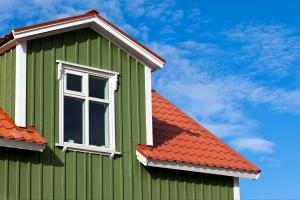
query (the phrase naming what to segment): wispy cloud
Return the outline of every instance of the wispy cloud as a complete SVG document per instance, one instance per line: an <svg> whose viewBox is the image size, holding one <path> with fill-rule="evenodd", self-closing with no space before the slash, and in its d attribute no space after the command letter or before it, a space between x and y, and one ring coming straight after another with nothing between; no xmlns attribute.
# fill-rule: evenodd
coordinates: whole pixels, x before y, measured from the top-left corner
<svg viewBox="0 0 300 200"><path fill-rule="evenodd" d="M246 108L247 104L264 104L277 112L286 112L300 115L300 89L291 89L278 86L267 86L256 81L256 74L269 74L280 78L293 73L299 76L300 48L300 38L294 35L300 31L281 24L274 25L260 24L236 25L227 30L223 30L218 33L210 33L213 37L222 35L221 40L217 41L200 41L192 37L188 40L175 37L180 32L198 33L204 23L209 23L209 21L198 8L184 11L175 7L175 1L152 1L138 0L126 1L112 0L88 1L84 3L79 0L68 1L56 0L50 0L46 2L41 0L30 0L25 2L17 0L2 0L2 7L0 11L0 31L8 30L13 27L81 13L89 9L98 9L100 13L118 25L130 34L143 40L155 51L167 58L168 63L163 71L154 73L154 86L169 99L187 112L213 132L219 136L225 138L238 148L244 150L271 153L275 145L262 137L263 133L256 133L258 122L247 115ZM149 42L148 39L151 34L156 34L158 29L163 36L162 41ZM144 19L132 25L126 20L128 16L134 19ZM248 146L251 142L256 144L255 151ZM228 69L243 69L244 74L237 70L230 70ZM171 43L161 42L163 41L176 41ZM151 23L154 19L160 23Z"/></svg>
<svg viewBox="0 0 300 200"><path fill-rule="evenodd" d="M290 72L299 69L300 43L299 30L282 24L255 24L241 25L241 24L235 26L226 33L227 38L236 45L241 50L236 53L235 60L244 64L244 68L246 64L257 72L267 73L279 76L286 76Z"/></svg>
<svg viewBox="0 0 300 200"><path fill-rule="evenodd" d="M259 160L260 162L264 162L268 163L269 167L273 167L272 168L276 167L280 167L281 165L281 161L272 157L271 157L268 155L264 155L260 157Z"/></svg>
<svg viewBox="0 0 300 200"><path fill-rule="evenodd" d="M237 150L241 151L245 150L255 152L261 153L265 153L270 154L268 153L273 153L274 143L265 139L259 138L239 138L231 141L230 144L236 148Z"/></svg>
<svg viewBox="0 0 300 200"><path fill-rule="evenodd" d="M98 1L88 0L85 2L78 0L69 0L65 1L61 0L51 0L47 1L39 0L30 0L26 1L14 0L2 0L0 13L1 17L0 21L1 27L0 31L9 30L16 27L54 19L63 17L70 16L82 13L90 9L98 9L102 15L110 19L113 19L114 22L120 24L125 24L126 22L123 11L121 8L121 4L119 0L100 0Z"/></svg>
<svg viewBox="0 0 300 200"><path fill-rule="evenodd" d="M255 119L249 118L245 111L248 104L256 105L259 104L264 104L268 106L276 112L287 112L295 114L300 114L299 110L300 106L300 90L290 90L285 88L275 87L267 87L237 74L223 75L219 73L215 74L210 70L206 70L208 66L212 67L219 64L217 56L219 56L225 59L230 59L227 54L222 53L226 50L214 43L201 43L194 41L183 41L174 45L158 43L151 43L152 48L166 57L169 62L165 68L163 74L159 72L155 75L154 84L157 89L203 124L214 133L221 137L227 138L233 146L240 150L245 150L260 153L272 153L275 146L274 143L262 137L263 133L255 133L258 123Z"/></svg>

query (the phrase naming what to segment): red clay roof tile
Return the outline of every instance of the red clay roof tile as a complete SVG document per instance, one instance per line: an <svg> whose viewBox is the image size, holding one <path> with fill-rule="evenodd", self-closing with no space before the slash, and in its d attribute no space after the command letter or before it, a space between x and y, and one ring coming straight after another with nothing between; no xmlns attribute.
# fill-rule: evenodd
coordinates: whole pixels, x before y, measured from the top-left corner
<svg viewBox="0 0 300 200"><path fill-rule="evenodd" d="M136 150L144 156L149 159L168 161L172 161L215 167L259 173L261 169L259 169L224 143L194 120L157 93L158 92L152 91L153 121L153 129L154 143L153 147L143 144L137 145Z"/></svg>
<svg viewBox="0 0 300 200"><path fill-rule="evenodd" d="M20 141L28 142L32 142L38 144L47 144L47 141L41 135L41 134L32 127L24 128L17 127L15 124L5 112L0 108L0 138L7 139L12 139Z"/></svg>

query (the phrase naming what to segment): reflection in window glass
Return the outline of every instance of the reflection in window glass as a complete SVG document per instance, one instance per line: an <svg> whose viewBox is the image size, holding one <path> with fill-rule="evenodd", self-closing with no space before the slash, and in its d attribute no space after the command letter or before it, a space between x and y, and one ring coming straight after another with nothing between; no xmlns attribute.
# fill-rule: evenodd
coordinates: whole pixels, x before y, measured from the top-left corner
<svg viewBox="0 0 300 200"><path fill-rule="evenodd" d="M102 78L91 76L89 78L89 96L92 97L104 99L107 99L108 97L108 91L107 84L107 80Z"/></svg>
<svg viewBox="0 0 300 200"><path fill-rule="evenodd" d="M73 98L65 97L64 100L64 141L73 143L82 144L83 142L83 100Z"/></svg>
<svg viewBox="0 0 300 200"><path fill-rule="evenodd" d="M82 76L71 74L67 74L67 90L77 91L78 92L82 92Z"/></svg>
<svg viewBox="0 0 300 200"><path fill-rule="evenodd" d="M109 139L107 135L108 131L108 118L107 120L108 112L108 107L107 105L91 101L89 103L89 143L90 145L101 146L108 146L108 139Z"/></svg>

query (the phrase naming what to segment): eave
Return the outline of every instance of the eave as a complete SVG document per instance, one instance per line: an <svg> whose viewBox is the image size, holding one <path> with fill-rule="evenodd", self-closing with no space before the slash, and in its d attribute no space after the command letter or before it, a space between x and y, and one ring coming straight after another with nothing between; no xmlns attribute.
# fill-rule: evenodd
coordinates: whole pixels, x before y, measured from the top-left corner
<svg viewBox="0 0 300 200"><path fill-rule="evenodd" d="M150 159L147 158L137 151L136 150L136 155L138 160L145 166L163 168L186 171L201 173L212 174L226 176L242 178L253 179L258 179L260 175L260 173L250 172L252 171L247 171L235 170L218 167L213 167L202 165L198 165L172 161L165 161Z"/></svg>
<svg viewBox="0 0 300 200"><path fill-rule="evenodd" d="M0 138L0 146L3 147L13 148L18 149L27 150L43 152L46 146L46 144L36 144L38 143L24 141L12 139L8 139Z"/></svg>
<svg viewBox="0 0 300 200"><path fill-rule="evenodd" d="M16 29L12 31L13 38L8 38L9 40L0 47L0 54L11 48L17 44L26 41L34 39L53 35L69 31L76 30L89 27L102 36L109 40L145 65L151 68L153 71L162 68L165 63L165 60L155 53L136 40L131 37L123 31L111 23L106 19L99 15L97 11L90 11L86 13L81 15L61 19Z"/></svg>

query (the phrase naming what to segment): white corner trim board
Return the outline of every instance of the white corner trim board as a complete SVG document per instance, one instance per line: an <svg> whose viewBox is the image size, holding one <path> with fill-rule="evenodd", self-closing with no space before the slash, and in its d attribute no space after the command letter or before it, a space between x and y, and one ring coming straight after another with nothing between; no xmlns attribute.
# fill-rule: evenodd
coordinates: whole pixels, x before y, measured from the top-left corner
<svg viewBox="0 0 300 200"><path fill-rule="evenodd" d="M203 173L220 175L227 176L244 178L253 179L258 179L259 175L253 172L247 172L238 170L234 170L222 168L205 166L190 164L171 161L162 161L150 159L148 159L142 155L142 154L137 151L136 150L136 155L138 160L145 166L155 167L172 169L179 170L196 172Z"/></svg>
<svg viewBox="0 0 300 200"><path fill-rule="evenodd" d="M234 187L233 189L234 191L233 190L234 200L240 200L240 191L239 178L238 177L234 177Z"/></svg>
<svg viewBox="0 0 300 200"><path fill-rule="evenodd" d="M12 139L6 139L0 138L0 146L5 147L12 148L21 149L25 150L38 151L42 152L46 146L46 144L38 144L31 142L20 141Z"/></svg>
<svg viewBox="0 0 300 200"><path fill-rule="evenodd" d="M153 145L153 134L152 109L152 94L151 87L152 89L151 76L151 70L149 67L145 66L144 68L145 72L145 100L146 106L145 104L146 116L146 141L147 145Z"/></svg>
<svg viewBox="0 0 300 200"><path fill-rule="evenodd" d="M27 41L17 44L16 49L16 71L15 78L16 82L15 89L15 122L17 126L22 127L26 127L26 71L27 65L26 67L27 47Z"/></svg>
<svg viewBox="0 0 300 200"><path fill-rule="evenodd" d="M89 27L113 42L131 55L147 65L149 65L153 70L163 68L164 62L148 51L143 47L113 27L103 20L95 16L90 16L88 17L79 19L50 25L41 27L34 28L27 30L16 32L13 29L13 34L14 38L13 42L20 41L31 40L36 38L43 37L81 28ZM4 44L0 50L5 51L9 45Z"/></svg>

